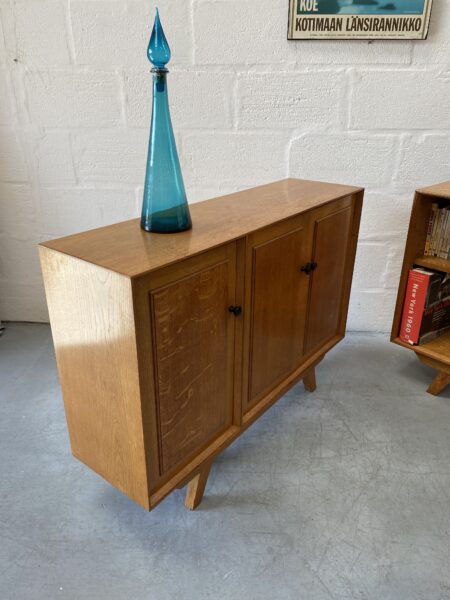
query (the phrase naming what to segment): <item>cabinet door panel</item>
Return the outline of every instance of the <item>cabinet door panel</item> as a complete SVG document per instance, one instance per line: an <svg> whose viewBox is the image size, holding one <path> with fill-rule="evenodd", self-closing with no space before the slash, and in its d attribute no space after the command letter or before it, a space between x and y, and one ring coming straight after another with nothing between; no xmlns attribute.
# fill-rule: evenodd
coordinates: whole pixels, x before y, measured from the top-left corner
<svg viewBox="0 0 450 600"><path fill-rule="evenodd" d="M345 270L348 257L350 231L352 212L352 207L351 206L316 220L314 224L313 261L317 263L317 268L310 276L311 280L305 352L310 353L324 344L339 333Z"/></svg>
<svg viewBox="0 0 450 600"><path fill-rule="evenodd" d="M248 402L248 408L252 406L298 366L303 353L305 314L308 286L300 271L301 266L305 260L305 231L301 225L296 230L288 232L254 246L252 250L252 291L250 346L250 368Z"/></svg>
<svg viewBox="0 0 450 600"><path fill-rule="evenodd" d="M152 291L150 295L154 344L154 361L159 449L159 466L161 476L205 447L233 423L233 355L235 318L227 309L234 299L235 275L235 251L231 256L219 263L207 267Z"/></svg>

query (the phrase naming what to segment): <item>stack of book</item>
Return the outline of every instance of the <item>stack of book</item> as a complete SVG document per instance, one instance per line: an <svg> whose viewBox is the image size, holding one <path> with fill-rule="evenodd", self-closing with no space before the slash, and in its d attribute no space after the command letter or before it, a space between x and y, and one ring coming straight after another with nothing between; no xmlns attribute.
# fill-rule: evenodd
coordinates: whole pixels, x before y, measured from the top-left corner
<svg viewBox="0 0 450 600"><path fill-rule="evenodd" d="M428 221L426 242L424 255L450 259L450 206L440 207L438 203L433 203Z"/></svg>
<svg viewBox="0 0 450 600"><path fill-rule="evenodd" d="M409 273L400 332L400 338L403 342L411 344L422 344L430 341L450 330L450 275L445 273L422 268L412 268Z"/></svg>

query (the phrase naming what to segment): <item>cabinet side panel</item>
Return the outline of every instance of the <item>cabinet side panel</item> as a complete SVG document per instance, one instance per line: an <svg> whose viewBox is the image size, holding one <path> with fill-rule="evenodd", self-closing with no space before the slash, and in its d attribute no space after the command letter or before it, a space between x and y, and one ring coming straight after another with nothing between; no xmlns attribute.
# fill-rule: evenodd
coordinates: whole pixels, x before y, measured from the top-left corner
<svg viewBox="0 0 450 600"><path fill-rule="evenodd" d="M93 265L40 246L40 254L55 349L72 449L74 455L120 490L145 507L149 508L147 480L143 436L131 283L129 279Z"/></svg>
<svg viewBox="0 0 450 600"><path fill-rule="evenodd" d="M353 204L352 214L350 234L346 264L344 275L343 292L341 302L341 311L338 335L343 336L345 335L347 323L349 304L352 286L360 226L364 194L363 190L352 196L352 206Z"/></svg>

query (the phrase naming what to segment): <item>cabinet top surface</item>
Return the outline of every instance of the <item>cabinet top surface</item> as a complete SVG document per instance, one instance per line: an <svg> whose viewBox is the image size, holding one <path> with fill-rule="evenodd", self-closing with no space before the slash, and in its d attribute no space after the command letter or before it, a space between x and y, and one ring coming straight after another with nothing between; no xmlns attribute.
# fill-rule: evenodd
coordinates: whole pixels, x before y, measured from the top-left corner
<svg viewBox="0 0 450 600"><path fill-rule="evenodd" d="M267 226L342 197L362 191L360 187L293 179L284 180L190 205L193 228L185 232L173 234L158 234L145 232L140 227L139 218L45 242L40 245L86 261L129 277L136 277L244 236Z"/></svg>
<svg viewBox="0 0 450 600"><path fill-rule="evenodd" d="M450 181L448 181L420 189L417 191L422 194L445 198L450 199Z"/></svg>

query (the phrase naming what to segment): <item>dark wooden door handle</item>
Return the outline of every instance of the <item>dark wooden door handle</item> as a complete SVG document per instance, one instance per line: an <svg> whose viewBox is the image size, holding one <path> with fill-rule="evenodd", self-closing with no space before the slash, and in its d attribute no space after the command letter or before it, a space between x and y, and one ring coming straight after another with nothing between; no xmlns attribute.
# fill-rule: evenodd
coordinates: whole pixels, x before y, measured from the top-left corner
<svg viewBox="0 0 450 600"><path fill-rule="evenodd" d="M228 309L231 314L232 312L235 316L239 316L242 312L242 307L240 306L230 306Z"/></svg>
<svg viewBox="0 0 450 600"><path fill-rule="evenodd" d="M318 266L319 265L315 262L308 262L308 263L300 268L300 271L305 273L308 275L315 270Z"/></svg>

